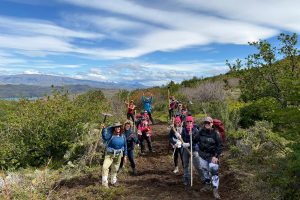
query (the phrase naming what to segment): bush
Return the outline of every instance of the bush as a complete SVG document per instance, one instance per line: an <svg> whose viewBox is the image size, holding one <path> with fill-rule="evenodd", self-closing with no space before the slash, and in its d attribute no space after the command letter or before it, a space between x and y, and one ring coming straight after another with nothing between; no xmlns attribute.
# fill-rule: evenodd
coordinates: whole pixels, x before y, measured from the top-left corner
<svg viewBox="0 0 300 200"><path fill-rule="evenodd" d="M7 122L1 130L0 140L3 144L0 149L0 166L6 168L16 168L30 166L39 166L43 164L51 157L55 166L56 162L59 165L68 149L77 141L77 138L88 132L83 125L90 121L99 121L100 112L106 109L106 103L103 94L98 92L90 92L75 99L71 100L67 94L63 94L55 91L52 96L47 98L34 101L20 100L18 103L18 110L9 116Z"/></svg>

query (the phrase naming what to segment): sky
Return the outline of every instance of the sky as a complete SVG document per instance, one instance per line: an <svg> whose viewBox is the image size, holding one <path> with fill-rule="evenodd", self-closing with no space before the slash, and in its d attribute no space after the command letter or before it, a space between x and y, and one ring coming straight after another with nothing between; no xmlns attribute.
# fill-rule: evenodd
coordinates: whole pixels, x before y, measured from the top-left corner
<svg viewBox="0 0 300 200"><path fill-rule="evenodd" d="M243 59L256 50L247 43L261 39L276 43L276 38L282 32L300 34L300 0L228 0L224 1L216 0L138 0L47 0L0 0L0 75L29 74L43 74L63 76L80 79L110 82L138 82L147 86L159 86L172 81L179 82L195 77L206 77L228 72L228 68L225 64L225 60L233 61L238 58Z"/></svg>

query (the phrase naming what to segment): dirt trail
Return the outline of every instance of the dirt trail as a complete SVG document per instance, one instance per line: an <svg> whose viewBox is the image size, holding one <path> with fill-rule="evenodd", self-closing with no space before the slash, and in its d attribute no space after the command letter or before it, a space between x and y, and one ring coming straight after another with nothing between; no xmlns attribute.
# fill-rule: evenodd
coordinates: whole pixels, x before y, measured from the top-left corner
<svg viewBox="0 0 300 200"><path fill-rule="evenodd" d="M183 184L182 180L183 170L181 164L179 166L180 171L176 175L172 172L174 167L172 157L172 150L168 150L168 135L167 124L158 124L153 126L153 144L155 153L149 153L144 156L138 156L136 160L138 172L138 176L133 176L128 173L121 175L119 181L123 185L128 189L128 193L122 199L175 199L203 199L207 200L214 199L211 192L201 192L202 185L201 185L198 174L194 171L193 175L194 175L193 187L186 188ZM237 195L234 191L234 179L226 169L228 167L224 163L221 168L220 177L220 194L223 199L237 199ZM130 168L128 164L126 168ZM131 172L131 169L127 170Z"/></svg>
<svg viewBox="0 0 300 200"><path fill-rule="evenodd" d="M123 170L119 175L118 180L119 184L126 188L124 193L116 199L124 199L137 200L156 199L171 200L178 199L182 200L189 199L197 199L210 200L214 199L211 192L201 192L202 185L197 174L194 170L194 176L193 187L186 188L183 184L182 180L183 170L181 164L179 166L179 173L175 174L172 172L173 168L172 151L169 147L168 142L168 135L167 124L163 123L153 125L153 134L152 139L155 152L144 155L143 156L135 155L137 167L138 175L134 177L131 173L131 169L128 162ZM93 187L99 188L101 183L99 177L101 173L99 169L99 174L90 174L89 176L76 178L59 184L61 186L55 191L56 195L52 199L63 199L67 200L72 199L99 199L99 193L94 191ZM221 163L220 178L220 188L219 192L222 199L230 200L233 199L239 199L239 194L236 188L238 184L234 177L232 172L228 171L224 157ZM85 190L92 190L92 196L79 195ZM136 152L140 149L137 147ZM225 158L227 153L225 152Z"/></svg>

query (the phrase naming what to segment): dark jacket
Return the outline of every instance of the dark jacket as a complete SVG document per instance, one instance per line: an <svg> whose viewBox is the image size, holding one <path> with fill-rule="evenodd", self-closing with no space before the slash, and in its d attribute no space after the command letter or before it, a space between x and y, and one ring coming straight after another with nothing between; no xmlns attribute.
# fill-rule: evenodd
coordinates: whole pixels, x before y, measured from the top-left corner
<svg viewBox="0 0 300 200"><path fill-rule="evenodd" d="M136 143L137 145L138 141L138 138L136 132L135 134L131 128L130 130L124 131L123 135L124 134L125 135L127 143L127 148L128 152L129 150L133 150ZM134 136L132 137L129 135L133 134Z"/></svg>
<svg viewBox="0 0 300 200"><path fill-rule="evenodd" d="M181 133L182 138L185 143L190 143L190 137L189 132L185 126L182 131L182 135ZM192 136L194 139L195 135L199 134L198 133L198 128L197 128L198 126L197 125L193 125L192 132ZM192 143L193 148L193 151L200 149L198 148L198 144L193 140L193 145Z"/></svg>
<svg viewBox="0 0 300 200"><path fill-rule="evenodd" d="M176 128L171 128L170 132L169 133L169 142L173 145L175 145L177 142L178 138L176 137L174 129Z"/></svg>
<svg viewBox="0 0 300 200"><path fill-rule="evenodd" d="M221 140L220 134L213 129L206 129L205 127L201 129L200 130L193 138L193 142L197 143L199 146L199 156L206 160L211 159L213 156L218 157L222 153L223 147L222 138Z"/></svg>

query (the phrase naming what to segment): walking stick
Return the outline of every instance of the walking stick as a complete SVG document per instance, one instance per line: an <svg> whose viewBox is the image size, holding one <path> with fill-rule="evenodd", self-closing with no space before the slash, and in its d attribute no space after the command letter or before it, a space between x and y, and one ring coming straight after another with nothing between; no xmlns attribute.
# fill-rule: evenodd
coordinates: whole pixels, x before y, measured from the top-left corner
<svg viewBox="0 0 300 200"><path fill-rule="evenodd" d="M136 116L136 110L134 110L134 120L133 124L134 128L134 134L136 129L136 123L135 125L136 118L135 120Z"/></svg>
<svg viewBox="0 0 300 200"><path fill-rule="evenodd" d="M91 157L89 163L90 167L92 165L92 161L95 153L96 153L97 148L100 141L100 137L99 135L98 138L92 151ZM101 113L104 117L102 124L103 124L105 123L108 116L112 116L112 114L106 113ZM99 134L100 132L100 135L101 135L103 127L101 127Z"/></svg>
<svg viewBox="0 0 300 200"><path fill-rule="evenodd" d="M192 127L190 130L190 143L191 151L189 152L191 152L190 156L191 154L191 160L190 158L191 162L190 161L191 167L190 165L191 173L190 171L191 174L191 186L192 188L193 180L193 168L192 170L193 162L192 147Z"/></svg>

